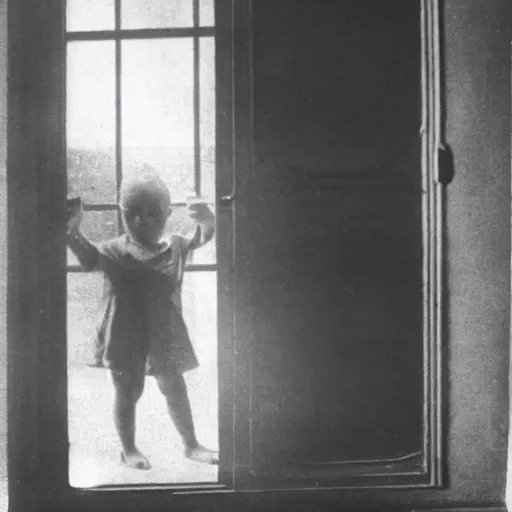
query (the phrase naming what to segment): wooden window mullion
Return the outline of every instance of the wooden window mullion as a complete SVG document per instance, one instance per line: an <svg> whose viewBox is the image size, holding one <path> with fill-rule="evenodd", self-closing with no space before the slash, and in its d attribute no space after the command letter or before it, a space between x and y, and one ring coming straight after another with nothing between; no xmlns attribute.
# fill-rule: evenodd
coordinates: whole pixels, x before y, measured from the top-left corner
<svg viewBox="0 0 512 512"><path fill-rule="evenodd" d="M194 192L196 197L201 196L201 156L200 133L200 93L199 74L200 70L199 51L199 39L197 31L199 24L199 0L193 0L193 22L194 26L193 49L193 81L194 85L193 98L194 120Z"/></svg>

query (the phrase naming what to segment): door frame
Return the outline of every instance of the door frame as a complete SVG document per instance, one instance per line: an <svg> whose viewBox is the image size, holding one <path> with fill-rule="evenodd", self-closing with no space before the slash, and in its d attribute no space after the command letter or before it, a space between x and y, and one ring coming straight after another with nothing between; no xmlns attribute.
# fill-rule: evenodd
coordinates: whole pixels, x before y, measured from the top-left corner
<svg viewBox="0 0 512 512"><path fill-rule="evenodd" d="M370 471L360 474L356 465L353 474L347 471L346 466L321 471L299 484L277 481L269 483L268 490L318 489L316 481L325 481L326 489L393 488L424 489L442 487L444 483L443 416L447 405L443 402L443 343L447 319L445 305L446 300L445 275L446 270L445 223L445 187L450 181L451 154L444 135L444 84L441 47L442 41L440 4L438 0L419 0L421 17L418 21L421 43L421 94L422 98L421 157L423 195L422 199L424 308L423 313L423 400L422 404L423 454L420 471L403 468L387 472L382 472L382 461L375 461L375 475ZM235 490L263 490L252 483L253 464L251 430L252 385L251 380L251 346L255 320L251 312L250 269L240 253L252 254L247 246L252 240L244 240L244 248L237 253L236 248L239 243L235 238L234 301L234 369L233 390L235 435L234 444ZM253 0L236 1L233 16L233 63L234 169L236 194L234 220L236 235L237 217L246 217L252 213L246 209L244 198L250 193L251 173L255 172L255 149L252 137L254 120L253 99Z"/></svg>

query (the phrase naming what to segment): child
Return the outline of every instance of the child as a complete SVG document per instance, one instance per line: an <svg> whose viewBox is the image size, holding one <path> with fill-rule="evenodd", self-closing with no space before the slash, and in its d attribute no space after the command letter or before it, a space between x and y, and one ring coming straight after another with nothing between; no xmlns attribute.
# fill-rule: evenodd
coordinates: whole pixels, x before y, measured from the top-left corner
<svg viewBox="0 0 512 512"><path fill-rule="evenodd" d="M184 443L186 457L192 460L212 464L218 464L218 454L205 448L197 441L183 373L197 367L198 363L181 312L181 287L187 253L211 240L214 230L214 216L206 204L196 204L190 207L190 215L198 224L192 237L175 235L165 239L164 229L171 210L169 189L158 176L146 171L143 175L122 182L120 193L120 207L125 234L96 246L91 243L80 233L81 202L78 198L68 201L68 244L86 271L101 270L105 278L105 293L101 309L101 320L98 330L97 352L101 353L103 365L110 368L115 391L114 420L122 447L121 461L129 467L140 469L150 469L150 462L137 448L135 442L135 406L143 392L145 375L153 375L166 400L170 416Z"/></svg>

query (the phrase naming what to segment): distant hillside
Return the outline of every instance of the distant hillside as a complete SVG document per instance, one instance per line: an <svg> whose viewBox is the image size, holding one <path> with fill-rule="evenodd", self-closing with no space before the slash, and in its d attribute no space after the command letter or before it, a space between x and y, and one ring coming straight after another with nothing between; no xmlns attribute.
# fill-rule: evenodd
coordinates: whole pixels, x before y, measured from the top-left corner
<svg viewBox="0 0 512 512"><path fill-rule="evenodd" d="M81 196L86 203L116 203L116 185L115 152L110 148L96 150L69 148L67 154L68 196ZM182 148L130 148L123 148L123 171L125 175L133 174L147 162L159 172L170 188L173 201L178 202L191 195L194 189L194 166L193 153ZM94 242L115 236L117 228L117 215L112 212L90 212L85 216L83 226L84 231ZM209 157L202 162L202 194L205 199L213 200L214 194L215 172L214 151L211 149L205 152ZM169 229L175 231L187 231L194 228L186 212L176 209L170 220Z"/></svg>
<svg viewBox="0 0 512 512"><path fill-rule="evenodd" d="M69 148L67 154L67 176L68 196L80 195L86 202L95 202L100 203L115 202L116 196L115 165L114 152L105 150L103 151L95 151Z"/></svg>
<svg viewBox="0 0 512 512"><path fill-rule="evenodd" d="M68 170L68 195L81 195L85 202L96 203L111 203L116 201L116 180L115 157L114 149L108 148L94 151L87 149L81 149L69 148L67 160ZM164 148L160 147L146 148L138 148L128 147L123 149L123 175L131 175L147 163L153 167L169 185L174 200L181 200L189 195L194 188L194 165L193 152L182 148ZM203 151L202 174L202 186L207 196L212 196L214 184L214 162L215 156L213 147Z"/></svg>

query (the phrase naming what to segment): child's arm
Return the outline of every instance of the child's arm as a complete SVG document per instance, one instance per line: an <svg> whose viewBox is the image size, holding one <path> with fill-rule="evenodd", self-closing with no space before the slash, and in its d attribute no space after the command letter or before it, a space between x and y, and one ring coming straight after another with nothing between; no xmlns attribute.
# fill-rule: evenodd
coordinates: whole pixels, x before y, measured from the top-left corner
<svg viewBox="0 0 512 512"><path fill-rule="evenodd" d="M67 229L67 243L69 247L78 259L80 264L85 271L91 271L99 268L100 260L100 254L97 248L81 234L80 229L82 214L82 202L80 198L74 198L67 201L68 210Z"/></svg>
<svg viewBox="0 0 512 512"><path fill-rule="evenodd" d="M190 216L195 220L197 224L195 232L187 241L187 251L194 250L208 243L213 237L215 230L215 220L213 212L210 209L206 203L198 203L190 206Z"/></svg>

